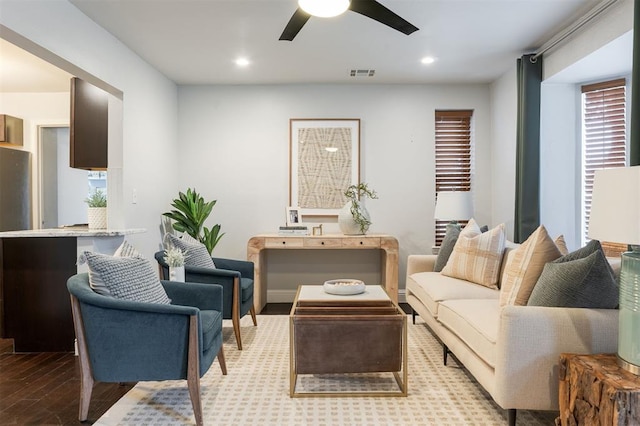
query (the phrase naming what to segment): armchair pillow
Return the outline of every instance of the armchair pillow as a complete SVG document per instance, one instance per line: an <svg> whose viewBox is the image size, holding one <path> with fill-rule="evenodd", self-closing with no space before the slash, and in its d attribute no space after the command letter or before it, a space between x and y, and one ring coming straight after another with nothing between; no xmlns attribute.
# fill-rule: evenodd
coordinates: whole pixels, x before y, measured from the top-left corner
<svg viewBox="0 0 640 426"><path fill-rule="evenodd" d="M532 292L528 302L529 306L572 307L579 308L612 309L617 307L619 302L619 290L612 269L605 256L598 240L593 240L586 246L545 265L542 273Z"/></svg>
<svg viewBox="0 0 640 426"><path fill-rule="evenodd" d="M114 253L114 256L119 257L134 257L145 258L138 250L125 240L123 242Z"/></svg>
<svg viewBox="0 0 640 426"><path fill-rule="evenodd" d="M181 249L185 252L185 266L191 266L215 269L216 267L206 247L200 242L189 236L188 238L179 238L172 234L166 234L166 243Z"/></svg>
<svg viewBox="0 0 640 426"><path fill-rule="evenodd" d="M506 241L504 230L504 224L499 225L483 234L474 219L470 219L466 226L461 232L450 257L446 265L441 272L444 275L469 281L491 288L497 289L497 285L501 263Z"/></svg>
<svg viewBox="0 0 640 426"><path fill-rule="evenodd" d="M171 302L167 295L158 278L156 269L149 260L136 257L118 257L85 251L80 257L79 263L87 263L89 270L89 279L102 283L108 290L111 296L116 298L148 303L167 304Z"/></svg>

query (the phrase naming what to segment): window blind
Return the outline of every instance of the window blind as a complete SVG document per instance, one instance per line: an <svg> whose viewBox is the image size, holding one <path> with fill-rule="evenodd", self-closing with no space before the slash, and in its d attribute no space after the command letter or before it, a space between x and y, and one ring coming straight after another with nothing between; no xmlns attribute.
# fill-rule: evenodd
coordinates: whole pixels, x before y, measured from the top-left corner
<svg viewBox="0 0 640 426"><path fill-rule="evenodd" d="M435 110L435 183L436 195L442 191L471 191L472 162L471 129L472 110ZM440 246L446 230L446 225L451 220L435 220L435 246ZM459 222L463 225L467 223Z"/></svg>
<svg viewBox="0 0 640 426"><path fill-rule="evenodd" d="M582 86L582 96L583 110L582 119L583 123L582 146L583 152L582 159L583 179L582 226L584 242L588 241L588 230L595 170L616 167L625 167L627 163L626 132L626 94L625 79L617 79L615 80Z"/></svg>

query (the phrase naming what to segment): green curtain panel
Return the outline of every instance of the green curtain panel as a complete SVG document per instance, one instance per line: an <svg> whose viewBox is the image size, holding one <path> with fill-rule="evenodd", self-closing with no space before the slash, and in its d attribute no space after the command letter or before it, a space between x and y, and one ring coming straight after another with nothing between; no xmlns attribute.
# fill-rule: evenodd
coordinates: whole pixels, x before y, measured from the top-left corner
<svg viewBox="0 0 640 426"><path fill-rule="evenodd" d="M640 0L635 0L634 5L634 24L633 47L633 61L631 82L632 88L631 110L630 117L630 166L640 165L640 85L637 84L640 80Z"/></svg>
<svg viewBox="0 0 640 426"><path fill-rule="evenodd" d="M523 56L517 60L518 105L517 126L516 190L515 199L514 238L515 243L522 243L539 226L540 218L539 206L540 122L540 111L542 68L542 56L535 58L533 54Z"/></svg>

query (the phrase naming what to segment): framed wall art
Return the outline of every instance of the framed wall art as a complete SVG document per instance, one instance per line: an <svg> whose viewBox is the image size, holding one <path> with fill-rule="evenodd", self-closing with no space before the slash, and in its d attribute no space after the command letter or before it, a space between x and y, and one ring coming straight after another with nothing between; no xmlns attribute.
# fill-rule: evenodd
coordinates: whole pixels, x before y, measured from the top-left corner
<svg viewBox="0 0 640 426"><path fill-rule="evenodd" d="M360 165L360 119L290 119L290 154L289 205L298 207L300 216L337 216L339 211L347 201L344 192L348 187L359 183Z"/></svg>

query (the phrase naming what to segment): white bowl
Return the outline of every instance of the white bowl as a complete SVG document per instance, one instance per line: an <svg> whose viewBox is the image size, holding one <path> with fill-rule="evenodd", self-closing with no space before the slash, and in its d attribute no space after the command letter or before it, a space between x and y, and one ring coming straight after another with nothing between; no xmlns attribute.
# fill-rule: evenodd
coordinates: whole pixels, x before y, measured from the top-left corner
<svg viewBox="0 0 640 426"><path fill-rule="evenodd" d="M324 291L329 294L340 295L351 295L363 293L365 290L365 284L363 281L354 279L336 279L327 281L323 284Z"/></svg>

